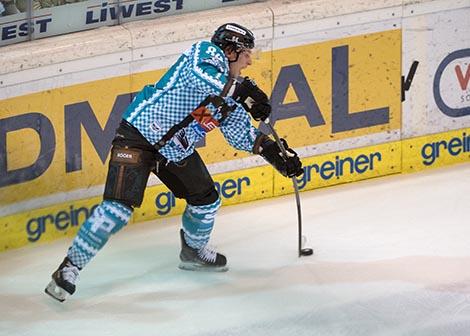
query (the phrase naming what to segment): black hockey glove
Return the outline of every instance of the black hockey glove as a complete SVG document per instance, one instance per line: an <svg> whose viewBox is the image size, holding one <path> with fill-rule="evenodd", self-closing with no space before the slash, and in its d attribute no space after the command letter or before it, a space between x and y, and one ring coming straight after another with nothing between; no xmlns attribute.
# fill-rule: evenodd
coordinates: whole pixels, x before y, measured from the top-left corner
<svg viewBox="0 0 470 336"><path fill-rule="evenodd" d="M240 103L244 108L248 112L249 112L256 121L262 120L262 121L266 120L269 116L271 112L271 105L269 104L269 100L267 96L256 84L253 80L246 76L242 81L237 84L232 96L234 100Z"/></svg>
<svg viewBox="0 0 470 336"><path fill-rule="evenodd" d="M283 145L286 150L287 158L283 154L277 143L270 139L266 135L262 135L257 141L258 145L255 145L254 153L258 153L267 161L277 170L284 176L288 177L301 176L303 173L302 164L296 152L289 147L285 139L280 139Z"/></svg>
<svg viewBox="0 0 470 336"><path fill-rule="evenodd" d="M271 110L271 106L270 104L266 102L267 103L254 103L251 109L251 111L249 111L253 118L257 121L264 121L270 116Z"/></svg>

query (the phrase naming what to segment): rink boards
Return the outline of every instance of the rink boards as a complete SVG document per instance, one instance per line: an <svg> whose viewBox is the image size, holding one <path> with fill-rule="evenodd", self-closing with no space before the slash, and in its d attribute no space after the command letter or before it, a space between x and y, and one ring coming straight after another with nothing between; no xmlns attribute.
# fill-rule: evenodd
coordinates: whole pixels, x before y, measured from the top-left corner
<svg viewBox="0 0 470 336"><path fill-rule="evenodd" d="M300 190L309 190L399 173L408 173L470 161L470 128L384 144L306 158L302 160L304 165L304 175L296 179ZM5 250L30 244L51 241L64 236L73 236L82 222L101 200L101 196L88 199L69 202L0 218L1 233L0 240L0 249ZM231 205L286 194L293 192L292 181L279 175L269 166L259 167L215 175L214 180L224 205ZM185 202L175 198L171 192L161 184L147 188L142 207L135 210L131 222L134 223L181 214L184 210Z"/></svg>
<svg viewBox="0 0 470 336"><path fill-rule="evenodd" d="M263 53L246 74L252 77L268 92L273 106L272 120L280 136L286 138L302 158L305 174L297 180L300 191L320 188L393 174L409 173L458 163L470 163L470 27L464 23L470 14L470 9L464 1L391 2L387 8L322 8L326 12L319 16L315 3L306 2L272 8L278 23L273 25L271 12L265 10L269 3L246 6L246 22L240 22L253 27ZM134 37L132 54L127 51L124 39L118 44L120 49L87 60L73 60L56 65L24 64L25 70L14 69L15 63L5 63L13 69L0 80L0 251L49 241L74 234L79 226L101 200L110 144L122 112L142 86L156 81L191 41L164 44L166 54ZM198 149L216 181L224 206L292 193L292 181L279 175L260 158L239 152L227 145L219 131L211 132ZM155 178L150 179L142 207L135 210L130 224L180 214L184 209L185 203L177 199ZM418 71L402 103L402 76L406 79L412 62L419 61ZM156 29L148 22L134 29ZM255 7L264 8L264 13L252 15ZM327 10L345 11L328 17ZM103 48L118 48L116 45L103 45ZM142 36L153 36L147 30Z"/></svg>
<svg viewBox="0 0 470 336"><path fill-rule="evenodd" d="M290 146L294 148L306 148L305 156L319 151L313 151L312 145L329 144L327 151L338 150L342 146L357 147L365 144L363 136L370 136L369 144L381 141L378 135L388 132L397 138L400 127L400 74L401 30L376 32L324 42L278 49L271 52L264 52L246 74L255 79L270 96L273 107L271 119L280 135L288 140ZM148 83L158 80L164 73L163 69L154 71L93 81L10 98L1 102L4 112L0 136L4 136L8 167L0 179L3 201L12 204L61 192L66 193L84 189L89 197L92 187L101 187L106 177L107 163L112 138L124 111L135 93ZM241 152L228 145L219 130L209 133L205 141L198 149L207 165L217 165L227 162L248 158L249 154ZM229 164L217 170L230 171L235 169ZM242 163L240 168L247 168L247 164ZM24 152L31 153L25 157Z"/></svg>

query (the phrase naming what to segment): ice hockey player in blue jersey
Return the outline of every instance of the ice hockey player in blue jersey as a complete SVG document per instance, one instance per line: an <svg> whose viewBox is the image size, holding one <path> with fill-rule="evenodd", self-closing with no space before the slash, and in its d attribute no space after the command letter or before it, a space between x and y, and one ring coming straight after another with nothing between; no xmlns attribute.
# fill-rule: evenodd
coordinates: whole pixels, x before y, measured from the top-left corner
<svg viewBox="0 0 470 336"><path fill-rule="evenodd" d="M261 155L283 175L289 177L302 175L301 163L296 153L286 145L290 156L284 156L276 143L252 125L250 115L256 120L266 120L270 115L271 107L267 96L253 81L246 77L239 81L241 71L251 65L251 52L254 47L254 36L251 31L235 23L221 25L210 40L196 43L184 52L156 84L145 86L128 107L114 138L103 199L88 219L82 224L63 261L52 275L52 280L44 291L61 302L75 291L79 273L107 242L109 238L127 224L135 208L141 205L149 174L154 173L173 193L175 197L185 199L187 204L182 216L180 264L179 268L187 270L223 272L228 270L226 257L207 245L221 201L210 174L195 148L195 144L210 131L218 127L229 144L237 149Z"/></svg>

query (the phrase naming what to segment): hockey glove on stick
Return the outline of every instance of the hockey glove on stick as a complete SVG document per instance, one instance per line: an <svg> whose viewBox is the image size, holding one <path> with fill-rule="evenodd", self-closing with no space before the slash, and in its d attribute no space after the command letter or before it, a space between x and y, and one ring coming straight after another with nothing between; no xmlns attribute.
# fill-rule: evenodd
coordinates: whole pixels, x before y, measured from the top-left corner
<svg viewBox="0 0 470 336"><path fill-rule="evenodd" d="M241 104L247 112L249 112L256 121L262 121L266 120L269 116L271 112L271 105L269 104L269 100L267 96L257 85L253 80L248 77L244 77L239 80L232 96L233 99Z"/></svg>
<svg viewBox="0 0 470 336"><path fill-rule="evenodd" d="M286 156L283 155L282 152L277 143L270 139L266 135L262 135L256 140L254 153L260 155L285 177L290 177L299 176L303 174L302 164L296 152L288 147L286 140L281 138L280 140L286 150Z"/></svg>

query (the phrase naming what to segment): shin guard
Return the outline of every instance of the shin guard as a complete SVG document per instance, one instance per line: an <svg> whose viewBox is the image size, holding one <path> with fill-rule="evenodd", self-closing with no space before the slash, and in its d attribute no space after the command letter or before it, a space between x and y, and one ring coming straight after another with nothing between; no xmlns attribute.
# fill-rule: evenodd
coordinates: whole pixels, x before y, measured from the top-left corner
<svg viewBox="0 0 470 336"><path fill-rule="evenodd" d="M90 217L83 223L68 252L67 256L74 265L81 269L91 260L106 243L111 235L115 233L125 226L129 220L132 213L132 209L116 201L105 200L98 206Z"/></svg>
<svg viewBox="0 0 470 336"><path fill-rule="evenodd" d="M185 240L190 247L197 249L204 247L208 243L215 219L215 216L221 204L220 197L213 204L197 206L188 204L183 214L182 219L184 235Z"/></svg>

